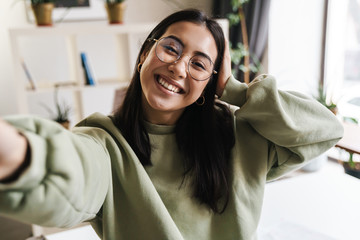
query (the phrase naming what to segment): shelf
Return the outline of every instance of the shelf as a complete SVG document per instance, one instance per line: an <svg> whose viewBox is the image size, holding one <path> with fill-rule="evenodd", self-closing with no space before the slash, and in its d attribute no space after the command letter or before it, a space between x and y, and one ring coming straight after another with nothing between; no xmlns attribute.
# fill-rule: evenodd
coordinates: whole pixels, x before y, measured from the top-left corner
<svg viewBox="0 0 360 240"><path fill-rule="evenodd" d="M102 80L93 85L80 85L75 82L51 83L53 84L41 84L35 89L31 89L30 86L27 86L26 91L27 94L35 94L45 92L50 92L54 91L55 87L58 87L58 89L63 90L68 90L79 91L83 89L90 88L100 88L109 87L120 88L128 86L129 82L128 81L110 80Z"/></svg>
<svg viewBox="0 0 360 240"><path fill-rule="evenodd" d="M17 112L23 114L29 114L46 115L39 105L39 102L51 106L54 102L53 98L56 86L59 90L59 96L67 101L73 107L73 122L79 121L94 111L98 111L108 115L113 108L113 99L116 90L127 86L131 78L139 49L141 44L149 33L154 28L155 23L130 24L118 25L112 25L102 22L100 23L91 23L61 24L50 27L41 27L33 26L9 29L13 55L15 79L17 86ZM38 68L46 75L38 77L34 80L36 86L35 90L30 89L29 81L24 73L24 66L22 65L23 53L28 49L23 47L24 42L34 47L40 47L49 41L41 39L51 37L60 38L65 47L59 54L66 54L61 59L65 61L65 66L51 59L46 62L46 66L53 66L58 69L56 72L45 72L49 69ZM85 44L87 49L89 46L98 51L110 46L96 44L95 46L87 43L92 39L97 43L102 36L111 38L113 43L115 44L111 50L115 57L115 63L117 76L95 78L95 85L85 85L84 71L81 62L80 54ZM42 61L36 61L36 57L40 54L35 53L26 59L26 68L31 68L28 66L36 66ZM106 64L106 62L90 58L91 68L94 68L100 64ZM60 72L66 72L66 76L57 77ZM107 55L102 55L103 59L109 56Z"/></svg>
<svg viewBox="0 0 360 240"><path fill-rule="evenodd" d="M35 26L12 28L9 31L11 36L15 38L21 36L45 36L43 35L53 36L86 35L100 34L101 35L106 34L110 35L119 34L132 34L148 32L155 27L155 23L142 23L134 24L114 25L110 25L106 23L90 23L79 23L75 24L65 24L57 25L50 27L41 27Z"/></svg>

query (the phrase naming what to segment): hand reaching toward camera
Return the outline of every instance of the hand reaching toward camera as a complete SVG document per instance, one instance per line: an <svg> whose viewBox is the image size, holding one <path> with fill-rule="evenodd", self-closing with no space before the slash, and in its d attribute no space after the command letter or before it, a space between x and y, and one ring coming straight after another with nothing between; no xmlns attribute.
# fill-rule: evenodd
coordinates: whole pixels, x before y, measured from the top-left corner
<svg viewBox="0 0 360 240"><path fill-rule="evenodd" d="M220 70L218 74L218 82L217 86L216 93L218 96L219 97L221 97L227 82L227 81L231 75L231 59L230 55L229 46L228 40L225 40L225 47L223 59L222 64Z"/></svg>
<svg viewBox="0 0 360 240"><path fill-rule="evenodd" d="M0 118L0 181L7 179L17 172L25 161L26 152L28 146L26 138L22 135L13 127Z"/></svg>

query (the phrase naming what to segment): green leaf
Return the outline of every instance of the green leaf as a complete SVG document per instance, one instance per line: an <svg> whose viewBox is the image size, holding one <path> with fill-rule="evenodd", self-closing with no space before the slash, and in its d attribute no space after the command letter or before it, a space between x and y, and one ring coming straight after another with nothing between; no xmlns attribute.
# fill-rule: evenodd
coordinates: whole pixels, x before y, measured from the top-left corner
<svg viewBox="0 0 360 240"><path fill-rule="evenodd" d="M239 68L238 66L239 70L240 70L244 72L248 71L246 70L248 69L244 66L246 65L241 64L240 66L239 64Z"/></svg>
<svg viewBox="0 0 360 240"><path fill-rule="evenodd" d="M343 116L343 120L346 122L355 123L355 124L359 124L359 122L356 118L350 117L345 116L344 118Z"/></svg>
<svg viewBox="0 0 360 240"><path fill-rule="evenodd" d="M246 57L246 50L245 52L243 48L234 48L236 49L232 48L234 49L230 49L230 54L232 62L236 65L238 65L244 57L245 55Z"/></svg>
<svg viewBox="0 0 360 240"><path fill-rule="evenodd" d="M239 8L243 6L245 4L251 1L249 0L231 0L232 11L233 10L235 12L237 12Z"/></svg>
<svg viewBox="0 0 360 240"><path fill-rule="evenodd" d="M239 0L241 5L243 5L251 1L249 0Z"/></svg>
<svg viewBox="0 0 360 240"><path fill-rule="evenodd" d="M328 102L327 101L326 91L324 90L323 86L320 85L318 88L318 96L316 97L317 101L321 103L323 105L329 109L333 109L337 107L337 105L335 103L331 102L330 103Z"/></svg>
<svg viewBox="0 0 360 240"><path fill-rule="evenodd" d="M232 75L235 76L237 72L236 69L232 69Z"/></svg>
<svg viewBox="0 0 360 240"><path fill-rule="evenodd" d="M349 164L350 168L354 169L355 168L355 164L353 160L353 153L350 153L349 151L349 156L350 154L349 159Z"/></svg>
<svg viewBox="0 0 360 240"><path fill-rule="evenodd" d="M258 68L258 67L253 64L250 64L249 67L251 72L253 73L257 73L259 69Z"/></svg>
<svg viewBox="0 0 360 240"><path fill-rule="evenodd" d="M238 14L230 13L228 14L227 15L227 19L228 17L230 27L236 25L240 22L240 18Z"/></svg>
<svg viewBox="0 0 360 240"><path fill-rule="evenodd" d="M241 2L240 4L241 0L231 0L231 3L232 9L234 12L237 11L241 4Z"/></svg>

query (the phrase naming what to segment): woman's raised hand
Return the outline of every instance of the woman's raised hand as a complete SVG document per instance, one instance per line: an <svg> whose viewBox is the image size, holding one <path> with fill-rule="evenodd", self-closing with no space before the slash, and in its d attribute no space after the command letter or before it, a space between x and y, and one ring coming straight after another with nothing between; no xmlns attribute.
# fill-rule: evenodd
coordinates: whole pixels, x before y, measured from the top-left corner
<svg viewBox="0 0 360 240"><path fill-rule="evenodd" d="M0 181L6 179L14 174L22 165L24 163L27 149L28 146L26 138L22 135L13 127L0 118Z"/></svg>
<svg viewBox="0 0 360 240"><path fill-rule="evenodd" d="M230 55L229 46L228 40L225 40L225 47L223 59L222 64L220 70L218 74L218 81L217 86L216 93L218 97L221 97L227 82L227 81L231 75L231 59Z"/></svg>

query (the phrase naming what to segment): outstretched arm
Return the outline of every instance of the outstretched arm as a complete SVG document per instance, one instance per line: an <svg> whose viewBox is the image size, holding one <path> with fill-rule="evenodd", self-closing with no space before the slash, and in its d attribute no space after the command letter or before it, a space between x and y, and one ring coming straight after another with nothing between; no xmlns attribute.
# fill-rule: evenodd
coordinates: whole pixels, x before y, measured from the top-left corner
<svg viewBox="0 0 360 240"><path fill-rule="evenodd" d="M75 133L66 130L58 124L52 121L35 117L14 116L5 118L8 123L1 121L0 126L0 165L2 171L0 185L0 213L21 221L46 226L69 227L84 221L95 218L102 205L108 190L111 175L110 170L110 158L106 144L116 146L110 135L106 134L103 129L86 127L79 128Z"/></svg>
<svg viewBox="0 0 360 240"><path fill-rule="evenodd" d="M27 163L26 158L26 154L28 146L26 138L22 135L13 127L4 121L5 120L0 119L0 181L7 182L13 180L18 176L22 169L26 167Z"/></svg>

